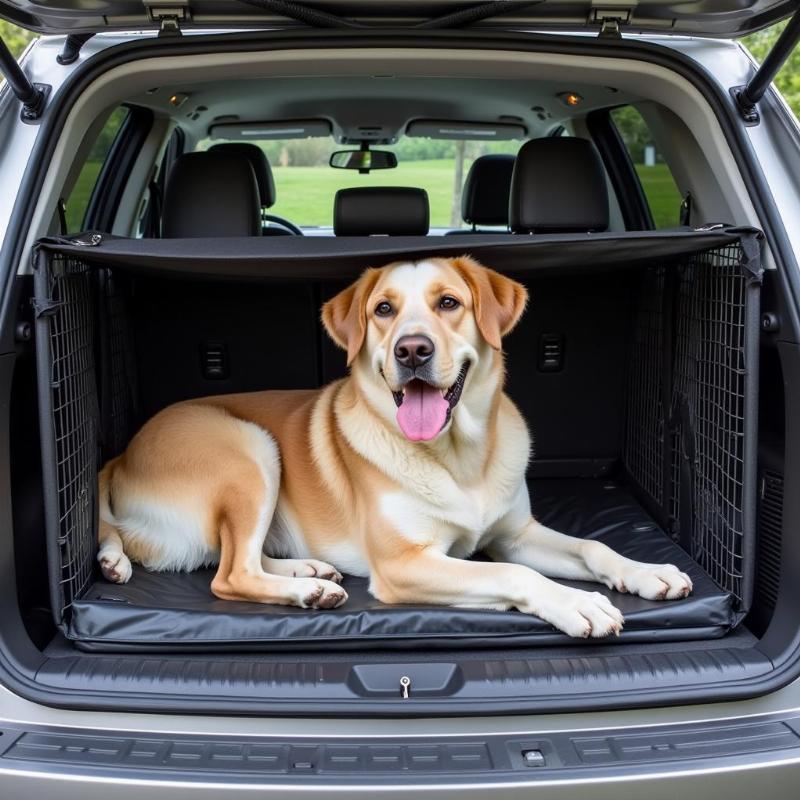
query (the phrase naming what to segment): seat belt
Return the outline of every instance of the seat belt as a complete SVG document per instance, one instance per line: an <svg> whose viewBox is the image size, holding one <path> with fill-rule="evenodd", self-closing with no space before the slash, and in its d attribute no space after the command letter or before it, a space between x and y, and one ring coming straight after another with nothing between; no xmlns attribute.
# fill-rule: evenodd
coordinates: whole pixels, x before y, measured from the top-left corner
<svg viewBox="0 0 800 800"><path fill-rule="evenodd" d="M159 185L156 180L151 180L148 186L149 198L145 219L143 234L145 238L160 238L161 232L161 215L162 211L161 190Z"/></svg>

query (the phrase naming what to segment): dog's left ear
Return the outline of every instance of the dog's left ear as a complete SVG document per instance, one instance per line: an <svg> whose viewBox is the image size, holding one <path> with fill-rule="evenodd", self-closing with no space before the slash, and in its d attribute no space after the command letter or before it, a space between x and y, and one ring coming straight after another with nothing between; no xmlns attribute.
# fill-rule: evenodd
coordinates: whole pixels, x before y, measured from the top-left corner
<svg viewBox="0 0 800 800"><path fill-rule="evenodd" d="M525 309L528 299L527 289L521 284L491 269L484 267L471 258L465 256L453 259L451 263L468 285L473 297L475 319L481 334L491 347L497 350L501 350L501 340L517 323Z"/></svg>
<svg viewBox="0 0 800 800"><path fill-rule="evenodd" d="M347 366L351 364L363 345L366 333L366 302L380 275L380 269L367 269L359 279L323 305L322 312L322 321L328 333L336 344L347 351Z"/></svg>

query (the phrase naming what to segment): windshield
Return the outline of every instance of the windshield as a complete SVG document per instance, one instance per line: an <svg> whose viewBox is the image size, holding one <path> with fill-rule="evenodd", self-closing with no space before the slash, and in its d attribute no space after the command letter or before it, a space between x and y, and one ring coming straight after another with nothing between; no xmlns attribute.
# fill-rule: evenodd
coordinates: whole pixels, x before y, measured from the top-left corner
<svg viewBox="0 0 800 800"><path fill-rule="evenodd" d="M398 167L359 174L356 170L334 169L327 164L333 151L351 148L339 145L329 138L256 141L268 157L273 172L277 200L268 213L285 218L302 227L330 227L333 223L333 207L336 191L343 188L388 186L421 188L427 191L430 205L430 227L452 228L467 227L461 217L461 191L470 165L477 157L489 153L516 154L523 142L517 141L488 142L484 141L451 141L422 138L406 138L396 145L375 148L394 152L398 160ZM198 149L204 150L224 140L208 139L200 143Z"/></svg>

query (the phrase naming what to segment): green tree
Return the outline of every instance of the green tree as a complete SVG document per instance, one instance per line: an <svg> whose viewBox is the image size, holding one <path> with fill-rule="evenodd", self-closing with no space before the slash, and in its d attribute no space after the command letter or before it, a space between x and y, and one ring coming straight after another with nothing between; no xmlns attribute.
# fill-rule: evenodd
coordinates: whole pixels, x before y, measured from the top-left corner
<svg viewBox="0 0 800 800"><path fill-rule="evenodd" d="M0 20L0 38L2 38L14 56L18 58L28 44L35 36L33 32L20 28L4 20Z"/></svg>
<svg viewBox="0 0 800 800"><path fill-rule="evenodd" d="M800 116L800 47L797 47L787 60L775 79L776 86L786 99L796 115ZM761 62L772 47L787 23L783 22L770 28L755 33L744 38L743 42L757 60Z"/></svg>

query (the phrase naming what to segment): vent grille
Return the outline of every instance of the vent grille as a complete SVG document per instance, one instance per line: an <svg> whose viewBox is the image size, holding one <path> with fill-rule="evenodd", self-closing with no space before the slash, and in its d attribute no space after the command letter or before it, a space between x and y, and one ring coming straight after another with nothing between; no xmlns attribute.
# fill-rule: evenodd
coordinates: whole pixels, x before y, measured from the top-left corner
<svg viewBox="0 0 800 800"><path fill-rule="evenodd" d="M781 565L781 549L783 514L784 480L781 474L770 471L763 471L759 485L759 531L757 551L756 582L756 603L761 616L768 618L774 610L777 600L779 589Z"/></svg>

